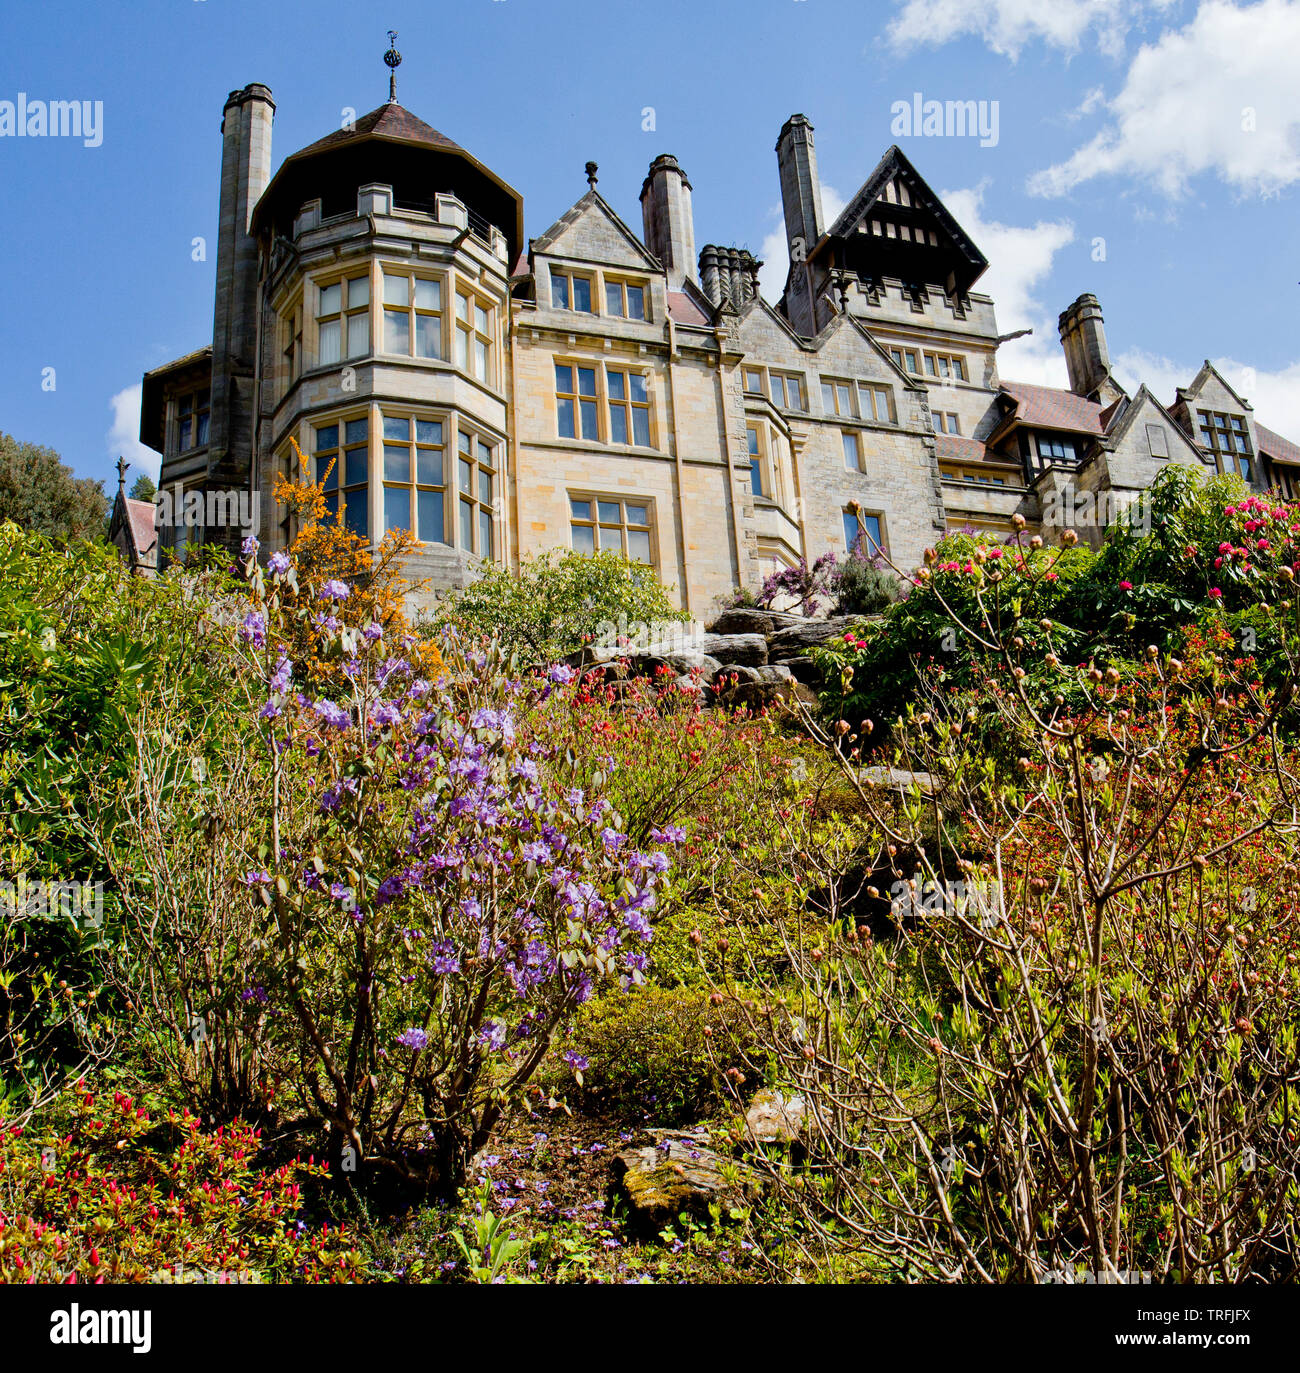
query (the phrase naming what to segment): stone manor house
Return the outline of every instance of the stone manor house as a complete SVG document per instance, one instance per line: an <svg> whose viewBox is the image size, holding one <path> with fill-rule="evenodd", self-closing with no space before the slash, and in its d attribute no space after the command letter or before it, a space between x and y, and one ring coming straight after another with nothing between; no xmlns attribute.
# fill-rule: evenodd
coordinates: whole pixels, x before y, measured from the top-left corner
<svg viewBox="0 0 1300 1373"><path fill-rule="evenodd" d="M901 151L891 147L833 224L823 216L812 124L797 113L779 131L776 154L790 260L783 297L773 305L758 294L758 261L744 249L694 243L691 181L674 156L657 156L643 181L639 235L597 191L596 165L587 164L588 191L539 237L525 238L522 198L504 179L393 99L287 158L271 175L272 92L258 83L230 94L224 106L213 343L144 375L140 439L162 454L160 489L251 497L264 552L286 545L295 532L270 495L275 472L298 476L293 438L350 528L377 543L387 529L409 528L422 543L409 573L441 589L464 582L482 558L510 565L549 549L611 549L652 566L697 619L737 586L755 588L773 568L847 548L859 529L848 503L864 511L868 539L910 569L947 529L1008 530L1016 513L1044 532L1077 518L1081 537L1100 537L1087 516L1130 500L1168 462L1239 472L1255 486L1300 495L1300 448L1257 423L1252 408L1209 363L1166 405L1143 385L1132 396L1112 377L1101 308L1084 294L1059 317L1070 388L1065 391L1001 378L994 301L975 289L988 262ZM238 530L169 524L158 530L163 553L183 558L187 541L238 538Z"/></svg>

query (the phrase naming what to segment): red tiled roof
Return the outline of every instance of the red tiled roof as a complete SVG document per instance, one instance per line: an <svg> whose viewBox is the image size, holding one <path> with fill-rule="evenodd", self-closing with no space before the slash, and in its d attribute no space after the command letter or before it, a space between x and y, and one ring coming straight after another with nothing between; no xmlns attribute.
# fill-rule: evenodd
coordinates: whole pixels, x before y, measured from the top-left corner
<svg viewBox="0 0 1300 1373"><path fill-rule="evenodd" d="M983 461L986 456L985 445L980 441L964 436L937 433L935 437L936 445L936 453L939 458L966 461Z"/></svg>
<svg viewBox="0 0 1300 1373"><path fill-rule="evenodd" d="M143 556L153 550L157 540L155 521L155 508L153 502L127 499L126 505L130 523L131 534L136 551Z"/></svg>
<svg viewBox="0 0 1300 1373"><path fill-rule="evenodd" d="M1066 390L1013 382L1003 382L1001 390L1017 402L1015 417L1020 423L1044 428L1096 435L1103 433L1100 405Z"/></svg>
<svg viewBox="0 0 1300 1373"><path fill-rule="evenodd" d="M296 156L324 151L368 135L424 144L458 152L464 152L455 142L439 132L395 102L389 102L356 120L352 128L337 130L302 149Z"/></svg>
<svg viewBox="0 0 1300 1373"><path fill-rule="evenodd" d="M1256 429L1260 450L1276 461L1300 465L1300 445L1293 443L1282 436L1257 423Z"/></svg>
<svg viewBox="0 0 1300 1373"><path fill-rule="evenodd" d="M671 291L667 293L668 313L676 322L700 325L705 325L710 322L686 293Z"/></svg>

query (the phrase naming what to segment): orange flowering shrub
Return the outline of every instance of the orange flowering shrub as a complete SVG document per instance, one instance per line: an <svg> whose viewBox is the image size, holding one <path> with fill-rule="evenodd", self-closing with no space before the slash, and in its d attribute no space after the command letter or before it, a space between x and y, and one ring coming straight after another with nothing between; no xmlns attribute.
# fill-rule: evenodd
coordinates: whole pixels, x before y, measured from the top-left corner
<svg viewBox="0 0 1300 1373"><path fill-rule="evenodd" d="M316 603L320 587L331 581L345 582L353 592L335 614L345 626L360 629L378 624L392 643L410 636L406 652L417 673L430 678L438 676L442 660L435 642L413 634L404 609L404 597L422 586L407 579L402 572L404 562L419 546L410 530L389 531L373 553L367 540L347 529L339 513L328 510L324 485L305 480L295 482L277 473L273 498L297 520L298 531L286 554L277 555L293 566L291 575L276 587L278 603L287 610L295 632L284 648L295 662L311 662L328 677L321 646L330 633ZM296 442L291 440L302 472L309 467Z"/></svg>

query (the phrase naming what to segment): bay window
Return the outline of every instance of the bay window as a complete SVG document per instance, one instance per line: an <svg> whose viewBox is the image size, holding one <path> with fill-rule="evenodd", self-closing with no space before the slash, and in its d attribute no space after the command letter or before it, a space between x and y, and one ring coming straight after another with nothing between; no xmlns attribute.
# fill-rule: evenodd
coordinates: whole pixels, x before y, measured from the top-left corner
<svg viewBox="0 0 1300 1373"><path fill-rule="evenodd" d="M368 482L368 419L364 417L316 426L313 450L316 482L325 488L327 510L341 517L341 521L351 532L369 539Z"/></svg>
<svg viewBox="0 0 1300 1373"><path fill-rule="evenodd" d="M386 413L383 417L384 524L386 530L408 529L424 543L447 543L445 512L444 421Z"/></svg>
<svg viewBox="0 0 1300 1373"><path fill-rule="evenodd" d="M402 271L384 270L383 277L384 353L428 359L439 359L443 356L442 337L442 283L439 279L424 277Z"/></svg>
<svg viewBox="0 0 1300 1373"><path fill-rule="evenodd" d="M317 363L322 366L336 364L344 358L364 356L370 352L370 283L368 274L360 274L319 287L316 316L317 330Z"/></svg>
<svg viewBox="0 0 1300 1373"><path fill-rule="evenodd" d="M492 346L492 311L475 296L457 291L456 296L456 346L455 365L487 384L492 384L491 366Z"/></svg>
<svg viewBox="0 0 1300 1373"><path fill-rule="evenodd" d="M458 546L485 559L492 559L495 555L494 524L493 520L497 481L494 445L478 436L463 430L458 434L457 485L458 489L459 533Z"/></svg>

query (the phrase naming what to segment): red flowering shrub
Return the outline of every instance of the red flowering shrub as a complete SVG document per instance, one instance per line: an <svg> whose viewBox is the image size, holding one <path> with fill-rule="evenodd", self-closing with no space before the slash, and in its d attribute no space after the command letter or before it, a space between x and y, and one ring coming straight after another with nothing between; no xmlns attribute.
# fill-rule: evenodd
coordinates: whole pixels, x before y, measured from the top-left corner
<svg viewBox="0 0 1300 1373"><path fill-rule="evenodd" d="M88 1093L80 1095L69 1123L55 1136L0 1123L0 1282L83 1283L162 1281L236 1282L280 1280L311 1283L356 1281L359 1260L341 1226L309 1226L299 1218L304 1202L300 1180L325 1175L323 1166L297 1161L270 1170L258 1168L259 1132L241 1124L205 1131L190 1113L168 1115L165 1131L173 1141L163 1148L148 1142L160 1126L123 1094L98 1099Z"/></svg>

